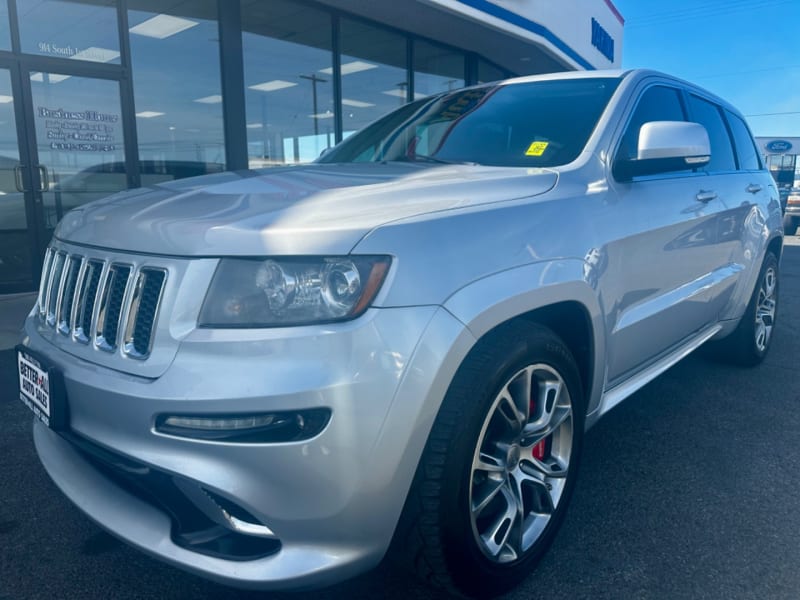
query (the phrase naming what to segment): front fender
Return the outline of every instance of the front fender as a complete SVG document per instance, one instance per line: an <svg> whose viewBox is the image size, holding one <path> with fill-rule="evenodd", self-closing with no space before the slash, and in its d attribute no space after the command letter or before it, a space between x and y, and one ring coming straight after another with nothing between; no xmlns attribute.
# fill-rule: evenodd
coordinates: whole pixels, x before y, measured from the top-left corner
<svg viewBox="0 0 800 600"><path fill-rule="evenodd" d="M606 337L602 310L596 291L584 278L585 262L578 259L559 259L525 265L497 273L471 283L451 295L443 305L449 312L467 326L477 340L499 325L514 318L542 308L565 302L574 302L582 306L588 316L593 333L592 348L592 380L588 386L588 411L589 415L598 408L603 387Z"/></svg>

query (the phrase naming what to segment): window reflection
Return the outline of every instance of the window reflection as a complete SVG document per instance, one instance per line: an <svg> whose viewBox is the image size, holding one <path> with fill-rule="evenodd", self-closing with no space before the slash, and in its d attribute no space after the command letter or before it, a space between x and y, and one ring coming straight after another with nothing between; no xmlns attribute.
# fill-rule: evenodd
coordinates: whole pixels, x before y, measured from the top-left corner
<svg viewBox="0 0 800 600"><path fill-rule="evenodd" d="M53 57L116 64L120 63L119 41L116 0L16 0L22 52L43 55Z"/></svg>
<svg viewBox="0 0 800 600"><path fill-rule="evenodd" d="M508 72L487 61L478 58L477 67L477 83L487 83L505 79L511 76Z"/></svg>
<svg viewBox="0 0 800 600"><path fill-rule="evenodd" d="M340 23L340 40L342 55L342 104L344 137L374 121L407 101L408 84L407 80L406 37L357 21L342 19Z"/></svg>
<svg viewBox="0 0 800 600"><path fill-rule="evenodd" d="M143 185L150 182L155 171L161 173L163 179L173 179L193 174L219 171L225 164L224 135L216 0L204 0L168 5L151 0L129 0L129 24L140 164Z"/></svg>
<svg viewBox="0 0 800 600"><path fill-rule="evenodd" d="M14 103L10 76L8 70L0 69L0 292L13 291L12 286L21 284L30 279L32 268L26 216L25 198L18 188L17 174L15 170L20 164L15 122Z"/></svg>
<svg viewBox="0 0 800 600"><path fill-rule="evenodd" d="M118 82L39 72L30 75L34 113L34 120L41 181L45 228L51 231L65 213L77 206L126 188L127 184L124 167L124 142Z"/></svg>
<svg viewBox="0 0 800 600"><path fill-rule="evenodd" d="M424 41L419 40L414 42L414 85L415 99L443 92L455 90L465 85L465 55L444 47Z"/></svg>
<svg viewBox="0 0 800 600"><path fill-rule="evenodd" d="M283 0L265 2L253 0L241 3L242 19L246 109L249 164L253 168L277 164L308 162L318 157L321 152L335 143L335 127L333 93L331 18L327 13Z"/></svg>
<svg viewBox="0 0 800 600"><path fill-rule="evenodd" d="M0 49L7 50L11 50L9 18L8 13L7 0L0 0Z"/></svg>

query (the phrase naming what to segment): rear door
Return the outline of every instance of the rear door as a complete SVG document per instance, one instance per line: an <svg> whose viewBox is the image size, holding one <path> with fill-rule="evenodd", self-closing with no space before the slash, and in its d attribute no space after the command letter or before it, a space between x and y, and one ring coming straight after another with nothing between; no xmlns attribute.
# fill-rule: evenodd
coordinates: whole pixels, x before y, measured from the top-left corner
<svg viewBox="0 0 800 600"><path fill-rule="evenodd" d="M765 168L752 135L743 119L729 110L723 108L722 112L733 142L737 166L736 176L731 177L730 196L724 200L727 206L723 244L729 261L737 266L741 276L737 278L736 288L724 291L718 302L725 304L721 309L720 319L738 318L743 312L753 281L754 274L758 273L760 265L753 264L762 259L760 251L764 244L763 229L770 203L774 202L776 211L779 200L779 195L773 179Z"/></svg>

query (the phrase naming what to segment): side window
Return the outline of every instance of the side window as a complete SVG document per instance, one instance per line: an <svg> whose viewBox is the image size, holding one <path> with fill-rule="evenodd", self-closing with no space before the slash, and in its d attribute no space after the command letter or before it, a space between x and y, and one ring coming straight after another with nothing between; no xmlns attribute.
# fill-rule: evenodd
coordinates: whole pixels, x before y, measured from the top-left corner
<svg viewBox="0 0 800 600"><path fill-rule="evenodd" d="M761 167L761 163L755 143L744 121L736 115L726 110L725 114L731 129L733 136L737 158L740 170L759 170Z"/></svg>
<svg viewBox="0 0 800 600"><path fill-rule="evenodd" d="M640 98L622 139L618 153L619 158L636 159L641 125L651 121L686 121L685 115L679 93L676 89L663 86L654 86L646 90Z"/></svg>
<svg viewBox="0 0 800 600"><path fill-rule="evenodd" d="M729 135L718 106L694 95L689 95L689 108L692 120L698 122L706 128L709 136L711 151L711 161L701 170L708 172L717 172L732 171L736 169L736 165Z"/></svg>

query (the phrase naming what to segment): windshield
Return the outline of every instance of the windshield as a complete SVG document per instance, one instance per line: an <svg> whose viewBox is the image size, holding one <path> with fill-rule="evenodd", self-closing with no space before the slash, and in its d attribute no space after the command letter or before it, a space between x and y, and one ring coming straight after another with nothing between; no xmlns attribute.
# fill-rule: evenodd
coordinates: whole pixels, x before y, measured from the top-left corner
<svg viewBox="0 0 800 600"><path fill-rule="evenodd" d="M486 86L466 89L410 103L382 118L349 138L318 159L321 163L403 161L471 163L494 166L550 167L570 163L580 154L619 82L617 78L587 78Z"/></svg>

